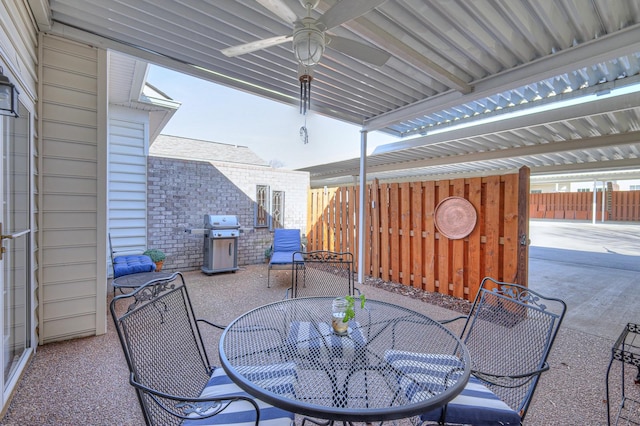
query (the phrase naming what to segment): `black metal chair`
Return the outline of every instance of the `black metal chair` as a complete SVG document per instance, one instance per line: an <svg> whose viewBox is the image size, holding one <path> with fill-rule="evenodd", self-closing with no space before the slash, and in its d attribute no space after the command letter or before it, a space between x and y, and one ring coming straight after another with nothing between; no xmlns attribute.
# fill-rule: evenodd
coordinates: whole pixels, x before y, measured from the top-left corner
<svg viewBox="0 0 640 426"><path fill-rule="evenodd" d="M307 252L300 251L292 254L292 286L288 289L285 297L297 298L301 297L328 296L342 297L361 293L354 285L354 273L353 254L346 252L319 251ZM332 340L328 342L322 337L331 333L331 324L327 323L292 323L287 342L298 347L315 343L322 341L325 349L341 351L342 347L333 347L337 343ZM357 322L353 321L351 325L353 329L350 341L354 342L357 350L364 345L368 339L359 328ZM321 426L334 425L334 421L315 419L304 417L302 423L304 426L308 422ZM339 346L341 342L337 341Z"/></svg>
<svg viewBox="0 0 640 426"><path fill-rule="evenodd" d="M292 286L288 289L286 297L334 296L339 297L361 293L354 285L354 277L353 254L346 252L318 251L304 252L293 252L293 258L298 260L292 263Z"/></svg>
<svg viewBox="0 0 640 426"><path fill-rule="evenodd" d="M560 299L545 297L525 287L515 284L499 282L491 278L484 278L468 316L458 317L442 323L448 323L461 319L466 319L460 338L466 344L472 359L472 376L462 393L442 408L420 415L421 422L436 422L440 424L499 425L520 425L525 417L541 374L549 369L547 358L566 311L566 304ZM418 355L412 359L414 366L422 364L425 371L432 370L434 365ZM390 362L400 368L407 362L396 355ZM409 392L410 385L405 385L405 391ZM417 380L428 375L417 375Z"/></svg>
<svg viewBox="0 0 640 426"><path fill-rule="evenodd" d="M147 425L199 425L222 424L257 425L264 420L270 424L291 426L294 417L293 413L276 408L247 394L232 382L221 367L211 367L198 324L202 322L220 329L225 327L195 318L182 273L180 279L169 282L149 283L132 292L115 297L110 304L110 309L130 372L130 384L135 387ZM278 369L281 373L278 383L272 384L279 387L286 386L293 392L296 378L295 365L282 363L277 365L249 366L252 374L261 375L267 370Z"/></svg>

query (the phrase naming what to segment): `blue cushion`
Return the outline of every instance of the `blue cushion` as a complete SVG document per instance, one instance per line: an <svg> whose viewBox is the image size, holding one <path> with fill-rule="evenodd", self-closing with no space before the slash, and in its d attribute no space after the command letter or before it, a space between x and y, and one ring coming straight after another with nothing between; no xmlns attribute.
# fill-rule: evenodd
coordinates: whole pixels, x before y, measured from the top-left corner
<svg viewBox="0 0 640 426"><path fill-rule="evenodd" d="M145 272L151 272L155 270L156 266L149 256L143 255L129 255L125 256L119 256L115 257L113 262L114 278L126 275Z"/></svg>
<svg viewBox="0 0 640 426"><path fill-rule="evenodd" d="M296 229L276 229L274 233L273 252L290 252L292 253L301 249L301 243L300 230ZM291 263L291 256L289 259L289 263Z"/></svg>
<svg viewBox="0 0 640 426"><path fill-rule="evenodd" d="M287 344L293 346L298 353L302 356L318 356L329 353L335 357L352 357L356 356L356 351L365 347L366 343L366 339L361 330L359 322L353 321L348 321L350 331L347 336L339 336L334 333L331 324L322 322L318 323L304 322L295 321L291 323L290 330L287 340Z"/></svg>
<svg viewBox="0 0 640 426"><path fill-rule="evenodd" d="M292 264L294 260L294 251L288 252L274 252L270 260L269 264ZM303 262L302 254L296 252L295 257L295 262Z"/></svg>
<svg viewBox="0 0 640 426"><path fill-rule="evenodd" d="M293 393L297 375L295 364L291 363L285 363L276 365L236 367L236 369L253 382L272 392L284 395ZM255 426L256 413L253 405L246 401L235 401L220 413L210 418L198 420L184 420L183 425L189 426L222 425ZM216 368L200 397L225 396L250 396L235 384L221 368ZM294 414L290 412L277 408L258 399L254 399L259 404L260 414L260 425L269 426L293 426Z"/></svg>
<svg viewBox="0 0 640 426"><path fill-rule="evenodd" d="M476 426L505 425L520 425L521 419L518 413L501 400L476 377L471 376L463 391L446 405L446 423L469 424ZM439 391L450 384L449 378L456 374L460 375L463 371L451 373L451 368L457 362L462 366L455 356L444 354L425 354L390 350L385 353L385 360L405 375L399 382L409 400L422 399L420 392L428 392L427 388ZM444 407L424 413L420 416L422 421L439 421Z"/></svg>

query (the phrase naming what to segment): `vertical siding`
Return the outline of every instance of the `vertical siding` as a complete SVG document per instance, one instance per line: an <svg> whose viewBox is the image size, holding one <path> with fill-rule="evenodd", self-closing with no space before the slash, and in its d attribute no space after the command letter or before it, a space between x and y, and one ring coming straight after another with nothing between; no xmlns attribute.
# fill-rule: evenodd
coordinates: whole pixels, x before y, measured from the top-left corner
<svg viewBox="0 0 640 426"><path fill-rule="evenodd" d="M146 155L148 120L148 115L137 113L131 110L123 111L115 107L111 107L109 116L108 209L109 230L112 239L113 249L119 252L142 253L146 248L146 237L147 231L146 220L147 210L146 206L147 198L146 184L147 176L147 160Z"/></svg>
<svg viewBox="0 0 640 426"><path fill-rule="evenodd" d="M104 333L106 329L104 296L106 291L106 266L100 268L98 259L104 259L104 224L99 225L105 214L99 212L105 203L98 198L105 178L101 176L104 159L99 157L105 148L99 145L104 142L104 117L106 113L106 84L99 79L105 78L106 54L96 49L43 34L40 49L40 109L41 131L39 147L40 159L39 217L40 317L40 343Z"/></svg>

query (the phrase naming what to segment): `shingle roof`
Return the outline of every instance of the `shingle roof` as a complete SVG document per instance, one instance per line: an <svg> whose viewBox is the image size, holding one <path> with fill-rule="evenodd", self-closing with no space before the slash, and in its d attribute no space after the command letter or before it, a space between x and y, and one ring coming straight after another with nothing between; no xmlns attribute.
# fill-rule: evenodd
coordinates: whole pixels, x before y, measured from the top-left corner
<svg viewBox="0 0 640 426"><path fill-rule="evenodd" d="M267 162L258 156L246 146L235 145L222 143L161 134L152 142L149 151L149 155L175 158L190 159L209 161L217 161L266 166L270 165Z"/></svg>

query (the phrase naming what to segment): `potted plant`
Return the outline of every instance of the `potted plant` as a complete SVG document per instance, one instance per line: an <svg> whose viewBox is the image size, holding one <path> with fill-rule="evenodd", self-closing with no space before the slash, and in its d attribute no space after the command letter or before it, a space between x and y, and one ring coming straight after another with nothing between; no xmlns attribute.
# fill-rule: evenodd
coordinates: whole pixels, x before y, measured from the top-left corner
<svg viewBox="0 0 640 426"><path fill-rule="evenodd" d="M265 263L269 263L273 252L273 247L271 246L267 248L264 253Z"/></svg>
<svg viewBox="0 0 640 426"><path fill-rule="evenodd" d="M151 259L156 265L156 272L158 272L162 270L163 265L165 258L166 260L166 255L161 250L157 249L148 249L142 254L149 256Z"/></svg>
<svg viewBox="0 0 640 426"><path fill-rule="evenodd" d="M334 300L332 306L332 326L336 334L341 335L347 334L348 330L348 321L355 318L355 296L348 295L343 297L339 297ZM366 301L364 293L359 296L360 302L360 308L363 309Z"/></svg>

